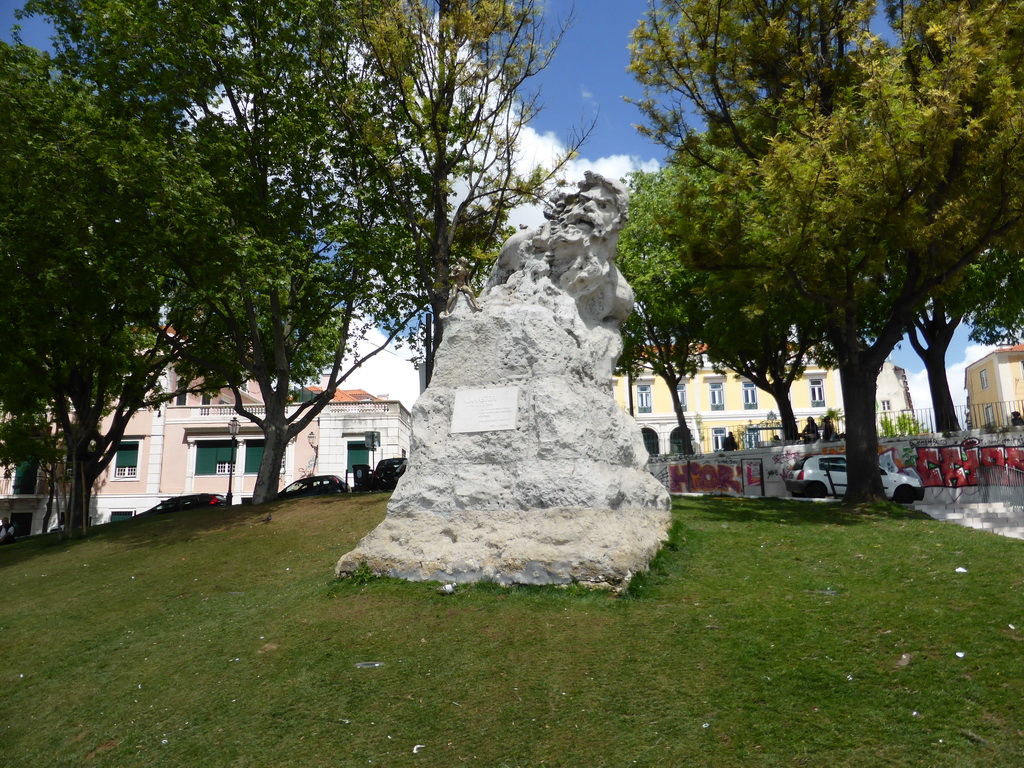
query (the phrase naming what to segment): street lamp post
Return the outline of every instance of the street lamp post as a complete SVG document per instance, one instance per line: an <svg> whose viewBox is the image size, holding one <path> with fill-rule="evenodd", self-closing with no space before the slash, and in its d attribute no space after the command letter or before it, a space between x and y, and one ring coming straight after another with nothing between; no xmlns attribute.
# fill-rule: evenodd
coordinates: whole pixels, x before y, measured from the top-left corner
<svg viewBox="0 0 1024 768"><path fill-rule="evenodd" d="M233 417L228 423L228 429L231 436L231 459L229 469L229 473L228 488L226 498L226 502L229 507L233 502L232 485L233 487L233 476L235 471L235 467L237 443L237 436L240 430L240 423L237 417Z"/></svg>

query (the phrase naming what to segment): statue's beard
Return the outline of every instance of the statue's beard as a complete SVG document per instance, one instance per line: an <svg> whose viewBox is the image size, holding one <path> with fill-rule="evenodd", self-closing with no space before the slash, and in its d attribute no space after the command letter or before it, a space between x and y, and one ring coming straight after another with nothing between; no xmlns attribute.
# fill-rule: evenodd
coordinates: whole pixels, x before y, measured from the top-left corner
<svg viewBox="0 0 1024 768"><path fill-rule="evenodd" d="M551 223L548 241L551 246L562 245L580 244L588 247L591 241L600 239L603 235L603 230L595 226L587 219L570 222L562 219Z"/></svg>

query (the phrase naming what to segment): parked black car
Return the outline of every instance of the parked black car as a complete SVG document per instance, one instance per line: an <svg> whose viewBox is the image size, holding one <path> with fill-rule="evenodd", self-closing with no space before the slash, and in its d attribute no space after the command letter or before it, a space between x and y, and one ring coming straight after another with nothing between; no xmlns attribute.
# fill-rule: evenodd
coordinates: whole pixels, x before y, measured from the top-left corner
<svg viewBox="0 0 1024 768"><path fill-rule="evenodd" d="M394 490L398 481L407 469L408 459L404 457L400 458L383 459L378 464L372 475L371 482L371 489L377 491L385 491Z"/></svg>
<svg viewBox="0 0 1024 768"><path fill-rule="evenodd" d="M349 486L343 479L334 475L322 475L302 478L290 484L278 494L278 499L286 499L318 495L349 492Z"/></svg>
<svg viewBox="0 0 1024 768"><path fill-rule="evenodd" d="M224 506L227 502L222 494L199 493L191 494L165 499L158 504L136 516L177 512L178 511L202 507L215 506Z"/></svg>

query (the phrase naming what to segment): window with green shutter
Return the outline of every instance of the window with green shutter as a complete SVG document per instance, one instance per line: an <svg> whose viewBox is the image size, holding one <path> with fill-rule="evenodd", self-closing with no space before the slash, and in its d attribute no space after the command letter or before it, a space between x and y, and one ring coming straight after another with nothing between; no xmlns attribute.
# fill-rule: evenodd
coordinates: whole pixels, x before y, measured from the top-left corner
<svg viewBox="0 0 1024 768"><path fill-rule="evenodd" d="M261 440L255 440L251 441L245 441L244 474L257 474L263 457L265 441Z"/></svg>
<svg viewBox="0 0 1024 768"><path fill-rule="evenodd" d="M229 475L232 456L232 449L231 440L226 441L204 441L196 444L196 458L195 475Z"/></svg>
<svg viewBox="0 0 1024 768"><path fill-rule="evenodd" d="M16 495L31 495L36 493L38 466L38 461L33 458L23 462L17 466L13 486L13 493Z"/></svg>
<svg viewBox="0 0 1024 768"><path fill-rule="evenodd" d="M117 479L135 479L138 475L138 466L139 444L137 441L120 443L117 449L114 464L114 477Z"/></svg>

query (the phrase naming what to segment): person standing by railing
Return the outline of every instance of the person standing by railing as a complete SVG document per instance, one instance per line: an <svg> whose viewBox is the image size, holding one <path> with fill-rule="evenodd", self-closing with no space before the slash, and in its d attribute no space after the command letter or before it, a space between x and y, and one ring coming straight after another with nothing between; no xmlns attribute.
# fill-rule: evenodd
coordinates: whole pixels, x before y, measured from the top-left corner
<svg viewBox="0 0 1024 768"><path fill-rule="evenodd" d="M831 418L828 416L824 416L821 428L821 439L825 442L830 442L835 440L836 434Z"/></svg>
<svg viewBox="0 0 1024 768"><path fill-rule="evenodd" d="M818 441L820 435L818 426L813 417L808 417L807 422L801 433L801 436L805 443L812 443Z"/></svg>

